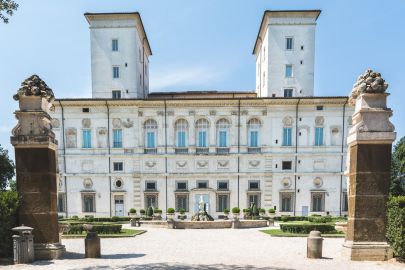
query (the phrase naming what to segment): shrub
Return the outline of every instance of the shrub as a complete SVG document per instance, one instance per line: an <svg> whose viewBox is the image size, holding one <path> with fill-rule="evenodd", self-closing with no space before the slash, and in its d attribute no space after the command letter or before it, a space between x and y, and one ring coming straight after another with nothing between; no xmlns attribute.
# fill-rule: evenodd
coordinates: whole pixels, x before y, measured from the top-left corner
<svg viewBox="0 0 405 270"><path fill-rule="evenodd" d="M145 215L146 212L145 209L141 209L140 212L140 214Z"/></svg>
<svg viewBox="0 0 405 270"><path fill-rule="evenodd" d="M153 209L150 205L150 207L148 207L147 212L147 216L149 217L153 216Z"/></svg>
<svg viewBox="0 0 405 270"><path fill-rule="evenodd" d="M99 234L117 234L121 233L122 225L118 224L92 224L93 226L92 231L96 232ZM80 224L76 225L71 225L69 230L66 234L81 234L86 230L83 228L83 224Z"/></svg>
<svg viewBox="0 0 405 270"><path fill-rule="evenodd" d="M333 224L323 224L325 223L319 224L312 223L308 223L306 224L280 224L280 229L284 232L296 233L307 234L311 231L314 230L320 231L322 233L336 233L336 231Z"/></svg>
<svg viewBox="0 0 405 270"><path fill-rule="evenodd" d="M79 221L86 223L91 222L113 222L126 221L130 221L131 218L129 217L122 217L115 216L111 217L87 217L79 219Z"/></svg>
<svg viewBox="0 0 405 270"><path fill-rule="evenodd" d="M307 221L308 219L308 217L304 216L295 216L285 215L281 215L283 216L274 217L274 220L279 221L285 222L294 221Z"/></svg>
<svg viewBox="0 0 405 270"><path fill-rule="evenodd" d="M17 217L17 211L19 203L18 193L14 191L0 191L0 257L5 257L11 255L13 252L13 245L12 238L13 232L10 230L17 225L16 221Z"/></svg>
<svg viewBox="0 0 405 270"><path fill-rule="evenodd" d="M232 208L232 213L235 214L239 214L240 212L240 208L236 207Z"/></svg>
<svg viewBox="0 0 405 270"><path fill-rule="evenodd" d="M80 218L76 215L72 216L71 219L79 220L78 219Z"/></svg>
<svg viewBox="0 0 405 270"><path fill-rule="evenodd" d="M308 217L308 219L309 222L318 223L328 223L332 222L332 217L330 216L312 216Z"/></svg>
<svg viewBox="0 0 405 270"><path fill-rule="evenodd" d="M394 252L395 256L402 258L400 259L405 259L405 196L399 196L395 197L390 197L388 204L387 216L388 220L387 231L387 239L391 246Z"/></svg>
<svg viewBox="0 0 405 270"><path fill-rule="evenodd" d="M173 208L168 208L167 211L168 214L174 214L175 213L175 209Z"/></svg>
<svg viewBox="0 0 405 270"><path fill-rule="evenodd" d="M256 205L257 204L253 204L252 208L252 212L254 216L257 216L259 212L258 213L258 209Z"/></svg>
<svg viewBox="0 0 405 270"><path fill-rule="evenodd" d="M268 211L269 214L275 214L275 212L276 212L274 208L270 208Z"/></svg>
<svg viewBox="0 0 405 270"><path fill-rule="evenodd" d="M117 216L113 216L112 218L111 216L111 221L114 222L115 222L119 221L119 217Z"/></svg>
<svg viewBox="0 0 405 270"><path fill-rule="evenodd" d="M249 211L249 209L248 208L244 208L243 211L243 213L248 213Z"/></svg>
<svg viewBox="0 0 405 270"><path fill-rule="evenodd" d="M266 212L265 209L261 208L259 209L259 213L265 213Z"/></svg>
<svg viewBox="0 0 405 270"><path fill-rule="evenodd" d="M228 215L230 211L228 210L230 209L225 208L224 210L224 214L227 215Z"/></svg>
<svg viewBox="0 0 405 270"><path fill-rule="evenodd" d="M132 208L128 211L132 214L136 214L136 209L134 208Z"/></svg>
<svg viewBox="0 0 405 270"><path fill-rule="evenodd" d="M179 209L181 210L179 211L181 215L184 215L185 213L185 209L181 208L183 209Z"/></svg>
<svg viewBox="0 0 405 270"><path fill-rule="evenodd" d="M162 212L162 210L157 208L155 208L154 213L156 213L161 214Z"/></svg>

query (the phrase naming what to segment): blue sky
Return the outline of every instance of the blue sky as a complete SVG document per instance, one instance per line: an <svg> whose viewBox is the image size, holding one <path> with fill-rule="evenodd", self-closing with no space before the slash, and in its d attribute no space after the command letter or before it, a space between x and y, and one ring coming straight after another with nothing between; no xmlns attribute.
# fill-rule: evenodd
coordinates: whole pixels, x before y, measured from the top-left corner
<svg viewBox="0 0 405 270"><path fill-rule="evenodd" d="M405 121L400 118L405 116L405 16L405 1L375 1L331 0L327 1L295 0L266 1L258 0L210 0L198 1L176 0L137 0L133 1L59 0L15 0L21 5L8 24L0 24L0 87L1 91L0 110L0 144L7 149L12 150L9 140L10 132L15 123L13 113L18 105L12 98L23 80L34 73L40 75L54 91L57 98L91 97L90 43L88 25L82 13L87 12L101 12L140 11L153 53L150 62L150 91L211 90L255 90L255 57L251 54L263 13L266 9L321 9L316 35L315 95L347 95L358 75L370 67L380 72L389 84L389 106L395 111L392 119L399 137L405 136Z"/></svg>

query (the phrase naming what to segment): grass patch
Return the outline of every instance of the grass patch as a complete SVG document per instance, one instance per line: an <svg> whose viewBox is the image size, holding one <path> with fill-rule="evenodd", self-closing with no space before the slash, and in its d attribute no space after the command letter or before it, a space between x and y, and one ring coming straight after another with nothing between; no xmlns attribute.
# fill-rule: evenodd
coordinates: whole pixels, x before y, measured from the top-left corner
<svg viewBox="0 0 405 270"><path fill-rule="evenodd" d="M135 236L147 232L144 230L138 230L126 229L122 229L120 233L118 234L99 234L97 235L101 238L112 238L129 237L133 237ZM62 239L77 238L82 238L86 237L87 233L88 232L84 232L80 234L64 234L62 235Z"/></svg>
<svg viewBox="0 0 405 270"><path fill-rule="evenodd" d="M309 235L307 234L303 234L284 232L279 229L272 229L268 230L259 230L262 232L266 234L268 234L274 237L306 237ZM343 237L346 235L343 233L334 233L332 234L323 234L320 236L325 237L338 238Z"/></svg>

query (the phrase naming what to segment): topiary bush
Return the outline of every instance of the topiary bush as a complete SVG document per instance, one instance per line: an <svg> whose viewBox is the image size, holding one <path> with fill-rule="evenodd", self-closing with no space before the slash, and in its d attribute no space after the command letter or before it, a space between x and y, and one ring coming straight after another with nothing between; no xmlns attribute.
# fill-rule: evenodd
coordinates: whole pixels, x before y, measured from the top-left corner
<svg viewBox="0 0 405 270"><path fill-rule="evenodd" d="M249 209L248 208L244 208L243 211L243 213L248 213L249 211Z"/></svg>
<svg viewBox="0 0 405 270"><path fill-rule="evenodd" d="M145 209L141 209L140 212L141 215L145 215L146 213Z"/></svg>
<svg viewBox="0 0 405 270"><path fill-rule="evenodd" d="M168 214L174 214L175 213L175 209L173 208L168 208L167 211Z"/></svg>
<svg viewBox="0 0 405 270"><path fill-rule="evenodd" d="M275 212L276 212L274 208L270 208L268 211L269 214L275 214Z"/></svg>
<svg viewBox="0 0 405 270"><path fill-rule="evenodd" d="M235 214L239 214L240 212L240 208L239 207L236 207L232 208L232 213Z"/></svg>
<svg viewBox="0 0 405 270"><path fill-rule="evenodd" d="M306 224L280 224L280 229L284 232L296 233L307 234L311 231L314 230L320 231L322 233L338 233L335 229L333 224L323 224L325 223L319 224L312 223L308 223Z"/></svg>
<svg viewBox="0 0 405 270"><path fill-rule="evenodd" d="M136 209L134 208L132 208L128 211L132 214L136 214Z"/></svg>
<svg viewBox="0 0 405 270"><path fill-rule="evenodd" d="M387 239L391 246L394 252L395 256L405 260L405 196L394 196L389 198L387 210L387 217L388 221L387 228Z"/></svg>
<svg viewBox="0 0 405 270"><path fill-rule="evenodd" d="M12 237L13 233L11 230L12 228L17 226L17 213L19 202L19 198L17 192L13 191L0 191L0 257L7 257L13 254L13 244Z"/></svg>
<svg viewBox="0 0 405 270"><path fill-rule="evenodd" d="M265 209L261 208L259 209L259 213L264 214L266 212Z"/></svg>
<svg viewBox="0 0 405 270"><path fill-rule="evenodd" d="M183 209L179 209L181 210L179 211L181 215L184 215L185 213L185 209L181 208Z"/></svg>
<svg viewBox="0 0 405 270"><path fill-rule="evenodd" d="M147 211L147 215L148 217L152 217L153 215L153 209L150 205L150 207L148 207Z"/></svg>

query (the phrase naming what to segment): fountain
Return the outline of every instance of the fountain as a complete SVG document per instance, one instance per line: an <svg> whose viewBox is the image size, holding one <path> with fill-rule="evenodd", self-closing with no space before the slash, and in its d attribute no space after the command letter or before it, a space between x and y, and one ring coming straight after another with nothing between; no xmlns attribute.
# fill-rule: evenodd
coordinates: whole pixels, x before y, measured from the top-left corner
<svg viewBox="0 0 405 270"><path fill-rule="evenodd" d="M207 213L206 209L206 205L204 201L202 196L200 196L199 209L199 211L192 216L191 221L212 221L215 219Z"/></svg>

